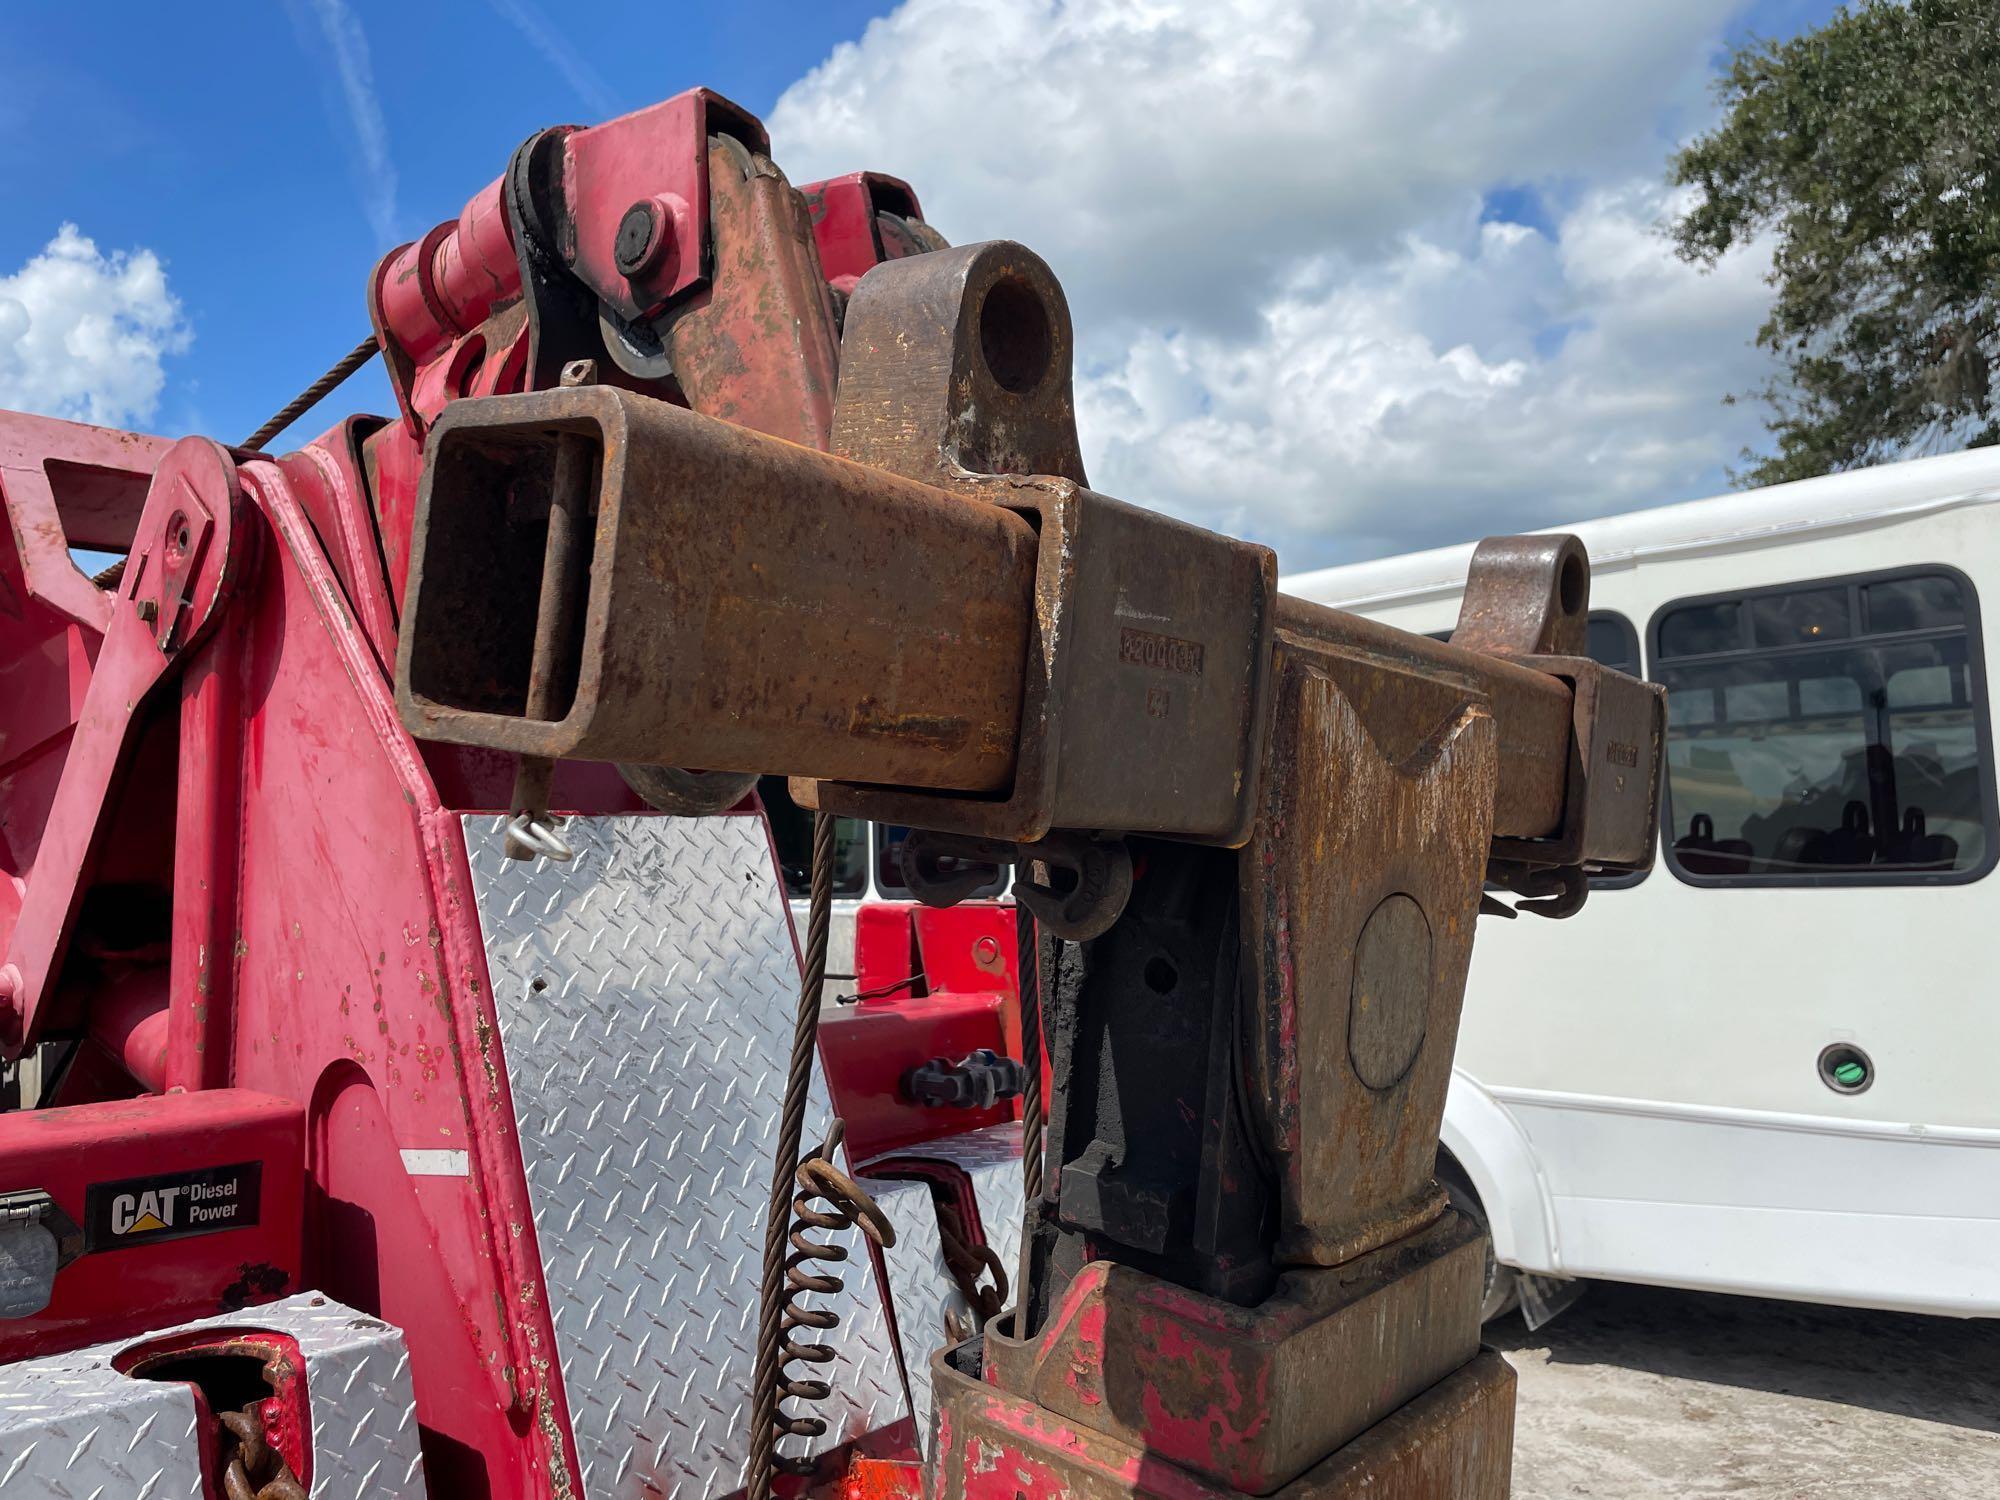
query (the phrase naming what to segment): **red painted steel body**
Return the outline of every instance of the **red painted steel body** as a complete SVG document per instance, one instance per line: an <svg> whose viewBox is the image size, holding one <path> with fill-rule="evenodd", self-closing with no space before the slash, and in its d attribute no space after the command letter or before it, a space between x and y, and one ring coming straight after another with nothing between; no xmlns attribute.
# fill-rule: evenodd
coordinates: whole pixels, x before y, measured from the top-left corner
<svg viewBox="0 0 2000 1500"><path fill-rule="evenodd" d="M1003 1100L986 1109L918 1105L909 1098L903 1082L911 1066L938 1056L958 1060L983 1047L1016 1058L1020 1053L1012 908L972 903L942 911L902 902L867 902L856 913L854 1003L829 1010L821 1020L820 1045L837 1111L847 1123L849 1149L857 1162L920 1141L996 1124L1019 1116L1018 1100Z"/></svg>
<svg viewBox="0 0 2000 1500"><path fill-rule="evenodd" d="M229 1233L166 1237L180 1225L169 1223L156 1243L136 1234L129 1243L88 1250L57 1274L52 1302L42 1312L26 1319L0 1319L0 1364L42 1352L85 1345L285 1296L301 1289L301 1235L305 1215L302 1173L304 1112L297 1102L233 1087L182 1097L148 1097L10 1114L0 1136L0 1183L40 1185L85 1238L94 1238L89 1188L220 1164L256 1163L259 1173L256 1223Z"/></svg>
<svg viewBox="0 0 2000 1500"><path fill-rule="evenodd" d="M265 1171L260 1228L81 1258L62 1267L48 1317L0 1324L0 1361L76 1346L312 1287L404 1330L431 1494L476 1499L575 1495L579 1468L554 1362L554 1335L460 824L464 813L507 810L515 762L491 751L416 743L397 721L392 680L428 426L457 397L535 388L537 341L559 331L528 315L522 251L505 175L427 235L387 256L369 281L369 306L400 406L395 419L352 417L278 458L0 412L0 490L12 531L0 539L0 1031L9 1054L46 1040L52 1098L0 1116L0 1194L47 1186L58 1200L114 1156L118 1175L256 1149ZM798 442L822 439L832 389L800 391L800 326L835 340L818 254L859 272L889 250L866 218L792 230L754 215L762 175L710 184L713 134L765 151L761 125L718 97L699 90L604 126L550 133L574 255L566 274L622 316L704 309L716 364L648 382L605 370L675 400L724 403ZM930 994L854 1010L855 1030L828 1028L836 1088L885 1145L981 1124L1013 1111L905 1111L892 1080L935 1054L1009 1045L1010 943L998 912L917 913ZM612 766L564 764L553 781L555 811L613 815L645 810ZM660 206L674 242L626 274L610 240L635 202ZM122 573L93 583L70 559L73 547L131 554ZM750 314L767 286L791 299L780 338Z"/></svg>
<svg viewBox="0 0 2000 1500"><path fill-rule="evenodd" d="M885 174L857 172L807 185L801 189L809 209L822 267L830 285L847 290L868 270L885 259L897 258L908 251L885 236L881 216L888 213L902 219L921 221L921 208L910 184Z"/></svg>

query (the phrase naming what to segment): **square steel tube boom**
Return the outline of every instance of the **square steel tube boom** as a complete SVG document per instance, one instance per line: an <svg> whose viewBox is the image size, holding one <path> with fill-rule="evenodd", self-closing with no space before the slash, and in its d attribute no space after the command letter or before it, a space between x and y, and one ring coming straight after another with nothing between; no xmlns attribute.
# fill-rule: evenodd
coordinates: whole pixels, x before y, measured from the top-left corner
<svg viewBox="0 0 2000 1500"><path fill-rule="evenodd" d="M413 540L409 611L397 665L403 719L416 735L535 755L750 771L991 799L1008 791L1020 758L1027 663L1051 638L1036 609L1037 532L1021 512L849 462L612 387L586 387L455 402L433 430ZM1345 656L1486 698L1500 733L1495 835L1544 839L1560 829L1572 741L1570 685L1547 673L1280 595L1275 629ZM526 717L526 689L556 447L566 433L591 445L592 549L580 639L561 644L567 675L554 718ZM1121 734L1087 703L1064 713L1070 755ZM950 796L929 800L932 826L949 827ZM1173 833L1171 810L1150 825ZM1241 742L1253 758L1261 730Z"/></svg>
<svg viewBox="0 0 2000 1500"><path fill-rule="evenodd" d="M414 734L533 755L759 772L792 770L976 794L1006 788L1013 774L1031 616L1036 535L1020 516L612 387L581 387L455 402L432 429L414 533L408 609L397 660L399 711ZM590 448L587 598L574 639L554 644L560 689L550 718L527 717L527 692L557 445L576 438Z"/></svg>

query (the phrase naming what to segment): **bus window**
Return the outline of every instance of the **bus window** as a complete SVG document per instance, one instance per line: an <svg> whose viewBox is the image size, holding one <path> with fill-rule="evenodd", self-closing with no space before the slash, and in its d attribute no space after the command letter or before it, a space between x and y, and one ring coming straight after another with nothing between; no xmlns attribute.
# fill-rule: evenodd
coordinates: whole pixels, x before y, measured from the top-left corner
<svg viewBox="0 0 2000 1500"><path fill-rule="evenodd" d="M773 833L782 877L788 897L803 899L809 897L814 814L796 804L789 795L786 777L765 775L757 784ZM867 848L866 825L861 819L836 818L834 892L835 897L860 897L867 892Z"/></svg>
<svg viewBox="0 0 2000 1500"><path fill-rule="evenodd" d="M1676 873L1696 884L1908 883L1976 880L1996 856L1988 718L1972 585L1962 575L1942 567L1768 589L1725 599L1678 601L1663 607L1653 622L1654 677L1668 687L1666 855Z"/></svg>
<svg viewBox="0 0 2000 1500"><path fill-rule="evenodd" d="M1585 655L1604 666L1637 678L1642 676L1638 634L1631 621L1621 613L1609 610L1594 610L1588 614Z"/></svg>
<svg viewBox="0 0 2000 1500"><path fill-rule="evenodd" d="M1592 610L1587 617L1585 654L1602 665L1638 678L1643 676L1637 630L1626 616L1614 610ZM1603 873L1593 866L1586 866L1592 891L1602 891L1632 888L1647 878L1648 870Z"/></svg>
<svg viewBox="0 0 2000 1500"><path fill-rule="evenodd" d="M889 899L911 899L911 894L903 880L900 859L902 845L910 830L902 826L877 824L874 830L875 882L878 893ZM971 893L972 899L999 896L1005 888L1005 874L997 864L973 863L970 867L985 872L988 878ZM939 862L948 872L965 866L962 862L947 858Z"/></svg>

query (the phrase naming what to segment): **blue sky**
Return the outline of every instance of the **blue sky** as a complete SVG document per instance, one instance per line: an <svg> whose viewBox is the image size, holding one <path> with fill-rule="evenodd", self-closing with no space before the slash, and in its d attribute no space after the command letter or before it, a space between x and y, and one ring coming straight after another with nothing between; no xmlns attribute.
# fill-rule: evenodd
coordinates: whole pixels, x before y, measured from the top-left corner
<svg viewBox="0 0 2000 1500"><path fill-rule="evenodd" d="M66 220L107 250L144 245L158 253L194 333L187 353L168 360L169 381L153 426L242 437L367 332L364 280L380 252L446 218L503 169L514 147L537 128L636 108L701 82L760 112L839 41L859 32L875 8L849 0L718 6L626 3L561 6L542 0L432 6L355 2L395 177L393 240L378 235L363 191L361 146L311 5L28 5L11 11L0 56L0 133L31 148L0 153L0 271L37 253ZM510 11L540 23L571 52L574 82L509 18ZM385 409L387 385L358 376L342 399Z"/></svg>
<svg viewBox="0 0 2000 1500"><path fill-rule="evenodd" d="M151 252L180 311L180 327L152 334L164 383L132 425L239 439L366 332L364 278L379 253L455 212L539 126L599 119L705 82L767 118L794 181L865 165L907 174L954 240L1014 235L1049 253L1077 311L1086 448L1101 487L1279 544L1287 563L1318 563L1709 492L1755 429L1754 414L1720 402L1759 374L1747 344L1759 315L1758 264L1695 280L1646 250L1666 153L1705 117L1707 81L1729 40L1791 33L1832 13L1830 0L1675 0L1599 8L1568 0L1213 0L1139 10L1112 0L913 0L871 29L888 4L558 5L549 0L424 5L295 0L286 5L17 7L0 50L0 127L18 148L0 156L0 279L32 263L67 222L106 256ZM371 368L290 435L297 442L352 408L388 410L387 388ZM54 386L9 369L0 315L0 394L18 404L55 404Z"/></svg>

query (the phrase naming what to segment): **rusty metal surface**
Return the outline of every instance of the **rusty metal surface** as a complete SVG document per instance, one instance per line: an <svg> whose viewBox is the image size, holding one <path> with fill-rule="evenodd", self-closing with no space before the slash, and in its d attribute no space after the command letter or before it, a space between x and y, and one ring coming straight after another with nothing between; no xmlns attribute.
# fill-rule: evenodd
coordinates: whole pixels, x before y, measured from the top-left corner
<svg viewBox="0 0 2000 1500"><path fill-rule="evenodd" d="M1410 690L1437 700L1455 693L1482 698L1494 722L1498 767L1493 809L1493 833L1524 838L1550 837L1560 826L1572 708L1571 693L1562 681L1513 662L1455 647L1317 604L1280 594L1277 607L1279 638L1295 646L1328 652L1349 680L1380 667L1422 684Z"/></svg>
<svg viewBox="0 0 2000 1500"><path fill-rule="evenodd" d="M1018 517L613 388L594 387L458 403L433 431L398 669L398 705L412 733L532 754L745 771L810 771L985 792L1006 786L1013 769L1032 584L1032 531ZM540 485L557 430L587 434L599 452L596 539L574 699L554 721L523 717L530 603L545 544L529 504L512 532L509 494Z"/></svg>
<svg viewBox="0 0 2000 1500"><path fill-rule="evenodd" d="M1459 1370L1420 1395L1279 1493L1282 1500L1493 1500L1507 1500L1511 1486L1516 1377L1503 1356L1488 1348Z"/></svg>
<svg viewBox="0 0 2000 1500"><path fill-rule="evenodd" d="M1498 757L1493 717L1482 700L1419 675L1287 646L1281 649L1279 700L1261 818L1244 863L1243 908L1248 1022L1249 1104L1277 1170L1280 1193L1277 1256L1283 1263L1334 1265L1395 1239L1436 1214L1440 1198L1431 1176L1491 830Z"/></svg>
<svg viewBox="0 0 2000 1500"><path fill-rule="evenodd" d="M1520 662L1570 687L1573 711L1562 820L1550 839L1532 842L1495 838L1493 860L1615 870L1649 869L1656 849L1666 715L1666 689L1605 667L1581 655L1517 657Z"/></svg>
<svg viewBox="0 0 2000 1500"><path fill-rule="evenodd" d="M1018 243L997 240L886 262L863 275L846 310L832 452L894 473L931 483L979 485L981 475L1050 476L1084 484L1072 389L1073 334L1066 297L1046 262Z"/></svg>
<svg viewBox="0 0 2000 1500"><path fill-rule="evenodd" d="M988 1330L999 1404L1031 1413L1009 1441L1052 1444L1079 1465L1100 1436L1209 1484L1264 1494L1291 1483L1405 1402L1477 1494L1493 1473L1494 1387L1424 1409L1419 1395L1474 1355L1481 1264L1479 1241L1445 1206L1431 1169L1488 860L1574 869L1586 851L1643 858L1658 749L1657 694L1575 660L1588 600L1587 560L1573 538L1495 539L1480 549L1458 638L1447 646L1277 595L1271 554L1085 490L1074 428L1069 317L1053 275L1022 247L997 243L877 265L851 294L829 458L616 390L564 391L458 405L436 427L418 516L398 704L413 732L526 753L793 774L798 800L834 812L1019 845L1061 829L1127 834L1145 869L1131 907L1083 947L1078 981L1058 997L1057 1087L1070 1102L1115 1095L1123 1112L1061 1111L1047 1191L1031 1208L1029 1341ZM595 450L596 543L570 695L529 702L527 603L545 564L547 499L558 443ZM729 367L743 308L715 300L684 335L713 410L756 383ZM751 171L740 244L765 268L799 244L795 195ZM1172 1055L1114 1077L1107 1061L1147 1028L1205 1066L1178 1071ZM1427 1464L1379 1434L1358 1472L1435 1483ZM1238 927L1180 923L1175 900L1193 890ZM1174 1136L1174 1117L1229 1122L1229 1140ZM820 305L821 284L802 270L777 281Z"/></svg>
<svg viewBox="0 0 2000 1500"><path fill-rule="evenodd" d="M886 471L954 489L1032 517L1039 535L1034 621L1017 771L1008 798L979 804L882 790L889 777L851 778L873 786L799 785L793 794L845 814L1020 842L1038 840L1055 828L1108 828L1237 844L1247 835L1272 627L1275 561L1268 549L1217 535L1083 489L1071 379L1073 340L1066 300L1047 264L1020 245L1002 241L944 250L879 265L862 278L847 309L833 451Z"/></svg>
<svg viewBox="0 0 2000 1500"><path fill-rule="evenodd" d="M1583 655L1585 645L1590 575L1587 555L1580 539L1566 533L1487 537L1475 547L1459 617L1450 642L1454 647L1501 655Z"/></svg>
<svg viewBox="0 0 2000 1500"><path fill-rule="evenodd" d="M770 159L728 136L710 140L708 171L714 274L710 288L664 318L660 336L676 381L692 409L815 449L829 447L839 355L832 298L822 273L806 204Z"/></svg>
<svg viewBox="0 0 2000 1500"><path fill-rule="evenodd" d="M1484 1237L1477 1227L1452 1213L1419 1235L1335 1269L1292 1271L1267 1300L1251 1308L1201 1295L1124 1266L1095 1261L1073 1281L1044 1331L1025 1344L989 1327L984 1348L987 1382L1071 1424L1143 1447L1154 1457L1237 1493L1265 1494L1279 1488L1472 1358L1478 1346L1478 1306L1484 1271Z"/></svg>
<svg viewBox="0 0 2000 1500"><path fill-rule="evenodd" d="M936 1378L941 1400L933 1424L933 1446L939 1456L926 1494L933 1500L1168 1500L1239 1500L1241 1492L1214 1485L1157 1458L1146 1446L1079 1426L997 1389L955 1365L949 1353L938 1356ZM1515 1376L1503 1357L1487 1349L1271 1496L1273 1500L1506 1500L1511 1482Z"/></svg>
<svg viewBox="0 0 2000 1500"><path fill-rule="evenodd" d="M1266 713L1276 574L1270 549L1228 538L1058 480L992 480L983 492L998 503L1034 517L1039 538L1033 623L1016 774L1008 797L978 803L875 785L794 782L793 795L848 816L1018 842L1035 842L1056 829L1115 829L1226 844L1242 843L1253 815L1259 741Z"/></svg>

